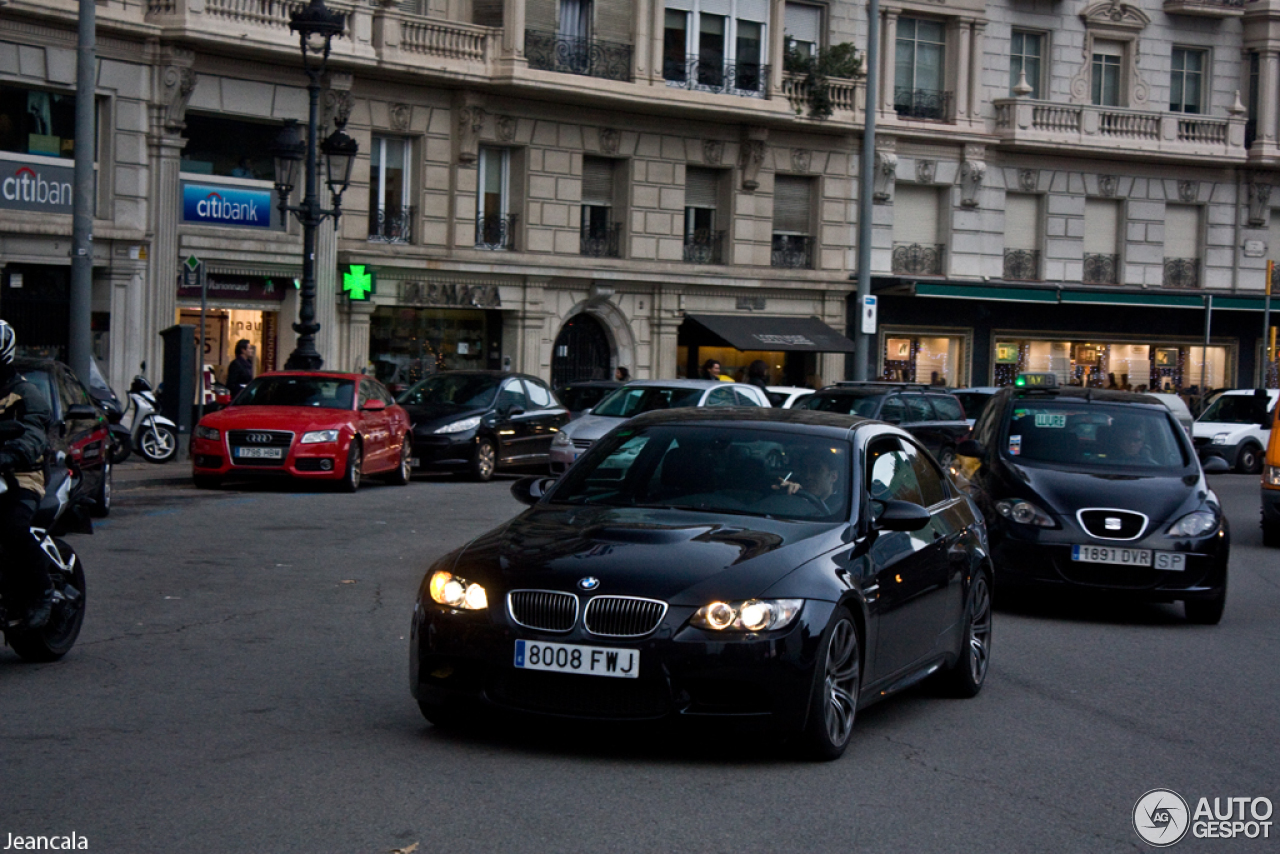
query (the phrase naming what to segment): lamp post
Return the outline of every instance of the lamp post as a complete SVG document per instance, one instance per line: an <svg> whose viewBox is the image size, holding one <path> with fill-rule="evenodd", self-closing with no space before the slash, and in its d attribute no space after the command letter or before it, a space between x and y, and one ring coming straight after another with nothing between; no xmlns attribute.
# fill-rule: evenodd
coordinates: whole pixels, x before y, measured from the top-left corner
<svg viewBox="0 0 1280 854"><path fill-rule="evenodd" d="M275 181L281 218L293 213L302 226L304 238L299 320L292 327L298 335L296 346L284 366L290 370L318 370L324 362L315 345L315 334L321 327L315 320L316 279L315 274L316 228L329 216L338 221L342 194L347 188L358 145L340 126L318 147L326 158L326 178L332 197L332 209L322 208L317 197L317 148L319 100L322 78L326 69L332 39L343 32L346 14L327 9L323 0L311 0L306 8L291 13L290 29L299 34L305 72L308 76L309 110L308 132L304 142L296 121L287 122L278 136L272 151L275 161ZM304 168L304 196L299 205L290 207L288 200L297 178L299 164Z"/></svg>

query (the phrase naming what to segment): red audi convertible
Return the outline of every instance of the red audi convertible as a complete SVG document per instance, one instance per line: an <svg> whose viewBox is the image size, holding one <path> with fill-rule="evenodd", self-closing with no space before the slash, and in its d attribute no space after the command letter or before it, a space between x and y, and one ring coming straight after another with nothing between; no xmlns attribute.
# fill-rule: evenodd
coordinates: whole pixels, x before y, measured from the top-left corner
<svg viewBox="0 0 1280 854"><path fill-rule="evenodd" d="M409 416L379 381L359 374L287 371L263 374L246 387L227 408L204 417L193 431L193 479L198 488L215 488L226 478L285 475L300 479L337 481L344 491L355 492L364 475L385 475L392 484L408 484L411 471L411 428Z"/></svg>

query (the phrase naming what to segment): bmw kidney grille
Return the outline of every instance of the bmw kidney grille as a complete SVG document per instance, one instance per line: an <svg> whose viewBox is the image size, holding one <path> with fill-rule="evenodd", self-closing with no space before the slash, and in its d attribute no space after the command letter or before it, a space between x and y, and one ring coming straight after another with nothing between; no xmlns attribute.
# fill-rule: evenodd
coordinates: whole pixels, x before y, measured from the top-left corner
<svg viewBox="0 0 1280 854"><path fill-rule="evenodd" d="M577 620L578 608L578 600L575 595L558 591L536 590L514 590L509 593L507 598L509 615L514 622L523 627L545 631L558 632L566 632L572 629Z"/></svg>
<svg viewBox="0 0 1280 854"><path fill-rule="evenodd" d="M668 608L667 603L656 600L619 596L596 596L588 602L584 615L584 625L589 632L596 635L612 637L639 637L654 631L661 622Z"/></svg>

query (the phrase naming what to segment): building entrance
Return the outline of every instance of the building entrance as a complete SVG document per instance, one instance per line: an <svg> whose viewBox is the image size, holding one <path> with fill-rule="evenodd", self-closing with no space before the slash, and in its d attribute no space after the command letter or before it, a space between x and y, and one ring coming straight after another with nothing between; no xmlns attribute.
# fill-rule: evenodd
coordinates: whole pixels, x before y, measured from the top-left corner
<svg viewBox="0 0 1280 854"><path fill-rule="evenodd" d="M554 344L551 368L552 386L558 388L569 383L587 380L612 380L612 349L608 336L599 321L587 314L578 314L565 323Z"/></svg>

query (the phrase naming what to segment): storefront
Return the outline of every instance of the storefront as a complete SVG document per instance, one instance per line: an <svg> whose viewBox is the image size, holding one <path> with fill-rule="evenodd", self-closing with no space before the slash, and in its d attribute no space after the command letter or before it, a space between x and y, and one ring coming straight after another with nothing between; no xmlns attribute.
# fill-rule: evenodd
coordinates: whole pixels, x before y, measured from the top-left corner
<svg viewBox="0 0 1280 854"><path fill-rule="evenodd" d="M280 369L283 361L280 351L281 310L288 291L294 288L294 277L286 271L275 275L219 272L215 266L208 274L207 307L204 328L204 363L212 366L218 382L225 382L227 368L235 356L235 344L241 340L249 341L254 362L254 374ZM178 323L196 325L199 340L201 290L198 286L178 288Z"/></svg>
<svg viewBox="0 0 1280 854"><path fill-rule="evenodd" d="M721 373L738 381L746 381L748 367L758 359L768 365L770 385L820 386L819 355L825 353L853 353L853 342L817 318L803 317L701 315L686 315L678 331L677 359L683 370L682 377L699 378L702 364L709 360L717 360L721 366Z"/></svg>

